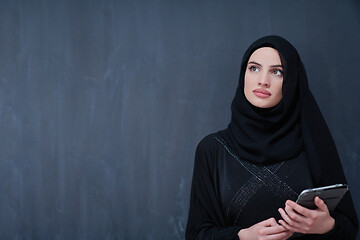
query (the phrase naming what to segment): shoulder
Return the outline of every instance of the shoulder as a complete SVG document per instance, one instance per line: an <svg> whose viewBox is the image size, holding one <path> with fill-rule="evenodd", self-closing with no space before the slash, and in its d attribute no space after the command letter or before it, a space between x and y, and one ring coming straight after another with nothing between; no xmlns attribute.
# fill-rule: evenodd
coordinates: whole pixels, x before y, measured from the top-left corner
<svg viewBox="0 0 360 240"><path fill-rule="evenodd" d="M220 137L217 131L216 133L212 133L204 137L199 143L197 147L197 152L208 153L212 152L218 148L219 148L220 144Z"/></svg>
<svg viewBox="0 0 360 240"><path fill-rule="evenodd" d="M214 165L216 161L216 154L218 146L218 144L216 138L216 133L213 133L206 136L198 143L195 154L195 164L194 173L196 172L200 172L203 174L207 171L212 172L215 166Z"/></svg>
<svg viewBox="0 0 360 240"><path fill-rule="evenodd" d="M212 133L204 137L199 143L196 149L196 159L199 161L211 162L213 165L215 161L216 163L220 155L219 155L224 149L224 145L221 132L223 131L217 131L219 132Z"/></svg>

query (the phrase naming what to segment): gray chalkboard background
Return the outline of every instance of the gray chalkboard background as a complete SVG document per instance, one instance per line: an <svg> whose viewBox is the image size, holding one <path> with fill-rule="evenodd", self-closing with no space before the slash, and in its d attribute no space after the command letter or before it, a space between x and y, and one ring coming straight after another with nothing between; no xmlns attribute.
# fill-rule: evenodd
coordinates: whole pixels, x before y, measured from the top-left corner
<svg viewBox="0 0 360 240"><path fill-rule="evenodd" d="M285 37L297 47L307 70L311 87L331 130L338 148L357 210L360 214L360 122L359 90L360 86L360 2L353 0L339 1L335 0L309 1L168 0L0 0L0 239L184 239L195 148L200 139L209 133L226 127L230 118L230 104L236 89L242 55L251 42L264 35L277 34Z"/></svg>

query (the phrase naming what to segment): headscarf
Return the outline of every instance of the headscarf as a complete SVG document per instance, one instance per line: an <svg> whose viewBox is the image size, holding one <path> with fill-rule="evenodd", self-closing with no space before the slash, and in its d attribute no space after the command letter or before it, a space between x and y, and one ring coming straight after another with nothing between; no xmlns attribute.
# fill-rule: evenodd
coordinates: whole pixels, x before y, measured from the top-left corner
<svg viewBox="0 0 360 240"><path fill-rule="evenodd" d="M305 72L299 67L302 63L296 50L292 45L282 38L274 36L268 36L260 39L252 44L245 53L242 62L239 83L236 94L231 106L232 112L232 118L228 130L230 139L230 143L235 149L239 156L248 161L259 163L271 163L283 161L295 157L303 148L303 142L301 137L300 116L300 109L299 86L300 81L306 80ZM252 105L246 98L244 94L244 78L249 58L254 51L262 47L270 47L274 48L279 52L284 71L283 90L283 97L279 104L271 108L259 108Z"/></svg>
<svg viewBox="0 0 360 240"><path fill-rule="evenodd" d="M295 157L305 149L313 181L315 186L324 186L339 183L347 183L335 144L326 123L314 98L309 88L306 72L303 64L296 49L284 38L277 36L266 36L255 41L245 52L241 65L239 84L231 106L232 114L231 122L226 130L222 132L222 136L232 150L241 158L250 162L262 164L269 164L287 160ZM249 58L254 51L263 47L272 47L278 51L284 69L282 94L283 98L274 108L262 109L254 106L246 100L244 93L244 78ZM336 208L350 218L354 225L358 226L358 221L349 192Z"/></svg>

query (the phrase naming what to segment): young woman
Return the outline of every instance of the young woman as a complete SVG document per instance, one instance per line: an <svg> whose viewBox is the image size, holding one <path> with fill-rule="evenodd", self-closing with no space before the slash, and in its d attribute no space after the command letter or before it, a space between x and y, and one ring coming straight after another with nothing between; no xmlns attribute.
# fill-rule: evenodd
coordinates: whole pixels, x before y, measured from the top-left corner
<svg viewBox="0 0 360 240"><path fill-rule="evenodd" d="M348 192L333 212L329 212L325 203L319 197L315 198L315 203L318 208L314 210L307 209L294 202L300 192L306 188L324 186L339 183L346 183L346 181L334 142L320 111L309 89L305 70L296 49L286 40L277 36L268 36L255 41L245 53L242 62L238 89L231 106L232 118L228 128L205 137L199 144L196 151L188 221L186 232L186 239L239 239L243 240L262 239L287 239L291 238L304 239L355 239L358 229L358 221L350 194Z"/></svg>

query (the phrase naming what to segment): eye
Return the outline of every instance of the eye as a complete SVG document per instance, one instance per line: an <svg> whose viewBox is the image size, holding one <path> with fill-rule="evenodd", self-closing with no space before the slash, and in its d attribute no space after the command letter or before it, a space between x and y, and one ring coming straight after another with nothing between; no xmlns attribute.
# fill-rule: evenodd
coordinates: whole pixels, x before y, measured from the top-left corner
<svg viewBox="0 0 360 240"><path fill-rule="evenodd" d="M251 66L250 65L249 70L253 72L259 71L259 68L255 66Z"/></svg>
<svg viewBox="0 0 360 240"><path fill-rule="evenodd" d="M283 74L283 72L281 70L277 69L273 71L273 74L280 76L284 75Z"/></svg>

